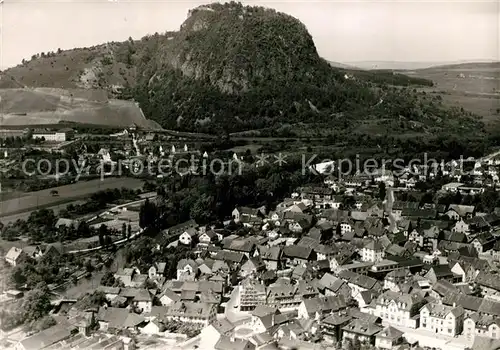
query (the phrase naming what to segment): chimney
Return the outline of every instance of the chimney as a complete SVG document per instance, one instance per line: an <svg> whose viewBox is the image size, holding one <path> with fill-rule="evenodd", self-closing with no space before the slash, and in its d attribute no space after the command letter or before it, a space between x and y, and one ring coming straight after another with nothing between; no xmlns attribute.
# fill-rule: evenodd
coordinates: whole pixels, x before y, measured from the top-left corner
<svg viewBox="0 0 500 350"><path fill-rule="evenodd" d="M232 343L236 341L235 340L234 332L233 332L230 337L230 340Z"/></svg>
<svg viewBox="0 0 500 350"><path fill-rule="evenodd" d="M456 306L456 302L453 302L453 308L457 307Z"/></svg>

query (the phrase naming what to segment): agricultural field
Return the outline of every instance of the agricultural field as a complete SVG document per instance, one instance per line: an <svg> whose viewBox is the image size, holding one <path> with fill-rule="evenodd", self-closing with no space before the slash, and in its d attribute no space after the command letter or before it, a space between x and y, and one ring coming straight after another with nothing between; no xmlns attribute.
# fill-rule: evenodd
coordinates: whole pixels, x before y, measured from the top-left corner
<svg viewBox="0 0 500 350"><path fill-rule="evenodd" d="M423 90L429 93L442 95L444 102L451 106L459 106L482 117L487 124L500 124L500 63L470 63L463 64L440 66L411 71L402 72L407 75L431 80L435 83L434 87L424 88Z"/></svg>
<svg viewBox="0 0 500 350"><path fill-rule="evenodd" d="M82 181L72 184L24 194L16 198L7 200L0 202L0 217L4 217L29 211L58 205L87 197L91 194L98 191L124 187L131 189L137 189L142 187L144 181L134 178L121 177L119 178L106 178L102 181L99 179L87 181ZM50 193L57 190L58 195L55 196Z"/></svg>

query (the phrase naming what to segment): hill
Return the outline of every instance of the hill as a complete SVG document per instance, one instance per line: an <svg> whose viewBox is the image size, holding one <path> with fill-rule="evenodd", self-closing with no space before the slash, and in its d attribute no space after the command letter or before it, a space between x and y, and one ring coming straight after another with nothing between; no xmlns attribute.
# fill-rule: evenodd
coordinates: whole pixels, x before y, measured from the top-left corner
<svg viewBox="0 0 500 350"><path fill-rule="evenodd" d="M445 108L440 98L415 90L424 86L433 86L431 81L392 72L372 72L334 67L318 56L313 39L300 21L286 14L262 7L250 7L232 2L228 4L212 4L198 7L190 11L188 17L177 32L149 35L139 40L130 39L123 43L110 43L93 47L34 56L32 60L4 73L14 81L30 86L77 88L101 88L107 90L109 96L138 101L145 115L167 128L185 131L198 131L217 134L259 129L271 134L292 135L320 132L338 138L350 138L353 133L380 135L435 135L483 132L483 126L475 116L459 108ZM12 87L12 81L2 79L0 87Z"/></svg>

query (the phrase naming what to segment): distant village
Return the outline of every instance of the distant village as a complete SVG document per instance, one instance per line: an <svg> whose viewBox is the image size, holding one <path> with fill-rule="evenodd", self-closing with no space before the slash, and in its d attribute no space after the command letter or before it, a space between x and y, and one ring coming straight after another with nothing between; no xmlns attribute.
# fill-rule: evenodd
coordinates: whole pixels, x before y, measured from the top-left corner
<svg viewBox="0 0 500 350"><path fill-rule="evenodd" d="M370 174L354 174L347 176L322 175L322 185L303 184L274 208L242 206L235 207L223 227L198 224L192 219L161 231L169 248L189 250L191 256L175 262L175 273L171 277L167 272L174 262L160 259L145 269L134 266L119 268L107 281L88 289L85 297L74 299L59 297L52 298L50 316L57 322L44 330L15 339L15 334L2 331L2 347L16 349L207 349L224 350L319 349L492 349L500 346L500 283L498 276L500 257L500 207L489 207L471 200L497 192L500 163L495 157L452 161L440 166L436 173L425 171L423 167L408 168L397 175L385 168ZM93 224L97 230L104 224L112 231L119 231L125 222L129 227L117 244L128 244L142 233L137 210L123 208L130 204L108 211ZM57 244L11 247L3 257L10 268L49 257L57 259L70 253ZM31 137L60 142L71 141L73 133L69 130L52 133L35 131ZM22 288L3 291L0 302L7 308L26 297ZM438 177L448 180L431 196L425 196L416 188ZM157 157L178 152L193 152L187 145L173 142L167 150L160 146ZM59 217L56 230L76 224L75 220ZM108 150L102 148L97 154L104 160L113 162ZM128 136L127 130L110 137ZM135 137L132 146L143 142ZM136 157L144 153L137 147ZM155 194L141 195L153 199ZM436 196L447 200L434 201Z"/></svg>

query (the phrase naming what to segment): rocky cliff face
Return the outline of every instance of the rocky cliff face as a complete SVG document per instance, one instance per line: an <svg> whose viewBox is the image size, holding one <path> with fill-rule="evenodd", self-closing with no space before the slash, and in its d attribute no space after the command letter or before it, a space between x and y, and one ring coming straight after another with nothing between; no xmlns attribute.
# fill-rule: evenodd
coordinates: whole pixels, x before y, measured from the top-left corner
<svg viewBox="0 0 500 350"><path fill-rule="evenodd" d="M209 82L225 93L234 93L245 92L266 80L290 77L309 65L317 64L319 60L314 43L305 26L299 21L291 16L261 7L246 7L235 2L227 5L216 4L201 6L190 11L188 17L182 25L179 32L165 45L161 46L157 56L159 68L172 68L180 70L187 77Z"/></svg>

